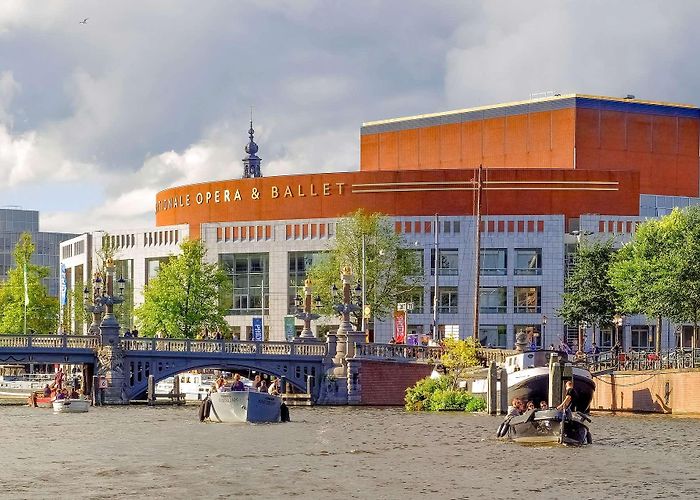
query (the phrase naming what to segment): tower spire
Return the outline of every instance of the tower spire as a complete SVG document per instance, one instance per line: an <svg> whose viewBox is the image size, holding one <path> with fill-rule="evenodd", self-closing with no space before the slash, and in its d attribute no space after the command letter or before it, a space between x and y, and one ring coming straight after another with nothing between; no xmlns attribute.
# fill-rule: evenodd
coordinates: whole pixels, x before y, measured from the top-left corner
<svg viewBox="0 0 700 500"><path fill-rule="evenodd" d="M253 108L251 105L250 114L250 127L248 132L249 136L249 142L245 147L245 151L248 155L243 158L244 170L243 178L262 177L260 168L261 160L256 154L258 150L258 146L254 141L253 116Z"/></svg>

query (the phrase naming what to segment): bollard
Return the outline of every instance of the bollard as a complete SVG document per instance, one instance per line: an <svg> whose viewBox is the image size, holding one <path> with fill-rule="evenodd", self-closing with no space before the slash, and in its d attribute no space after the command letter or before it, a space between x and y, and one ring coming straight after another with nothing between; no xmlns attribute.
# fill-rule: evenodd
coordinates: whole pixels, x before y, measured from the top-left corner
<svg viewBox="0 0 700 500"><path fill-rule="evenodd" d="M497 369L495 361L491 361L488 368L487 391L487 412L491 415L496 415L497 409Z"/></svg>
<svg viewBox="0 0 700 500"><path fill-rule="evenodd" d="M559 358L558 354L554 353L550 355L549 368L548 407L553 408L557 406L562 402L562 382L563 368Z"/></svg>
<svg viewBox="0 0 700 500"><path fill-rule="evenodd" d="M313 391L314 377L311 375L307 375L307 384L306 389L307 395L311 396Z"/></svg>
<svg viewBox="0 0 700 500"><path fill-rule="evenodd" d="M174 401L171 401L176 404L180 404L180 379L179 375L175 375L174 377L173 388L173 395Z"/></svg>
<svg viewBox="0 0 700 500"><path fill-rule="evenodd" d="M97 406L99 405L98 396L99 378L97 375L93 375L92 380L91 394L92 404L93 406Z"/></svg>
<svg viewBox="0 0 700 500"><path fill-rule="evenodd" d="M151 406L155 405L155 399L156 401L155 392L155 384L153 375L149 375L147 382L147 405ZM177 380L177 375L176 378Z"/></svg>
<svg viewBox="0 0 700 500"><path fill-rule="evenodd" d="M508 374L506 369L502 368L500 371L500 414L503 415L507 414L508 410L509 403L508 384Z"/></svg>
<svg viewBox="0 0 700 500"><path fill-rule="evenodd" d="M280 394L282 395L286 394L287 385L287 381L285 376L281 376L280 379Z"/></svg>

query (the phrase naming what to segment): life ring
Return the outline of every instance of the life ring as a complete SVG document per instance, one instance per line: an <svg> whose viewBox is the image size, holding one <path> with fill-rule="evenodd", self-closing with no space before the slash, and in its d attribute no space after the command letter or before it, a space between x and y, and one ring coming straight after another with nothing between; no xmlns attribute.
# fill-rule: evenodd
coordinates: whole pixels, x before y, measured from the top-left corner
<svg viewBox="0 0 700 500"><path fill-rule="evenodd" d="M209 418L211 409L211 400L207 397L201 402L199 410L199 419L201 423L208 418Z"/></svg>
<svg viewBox="0 0 700 500"><path fill-rule="evenodd" d="M509 420L504 420L500 425L497 431L497 437L500 438L505 436L508 432L510 426L509 424Z"/></svg>

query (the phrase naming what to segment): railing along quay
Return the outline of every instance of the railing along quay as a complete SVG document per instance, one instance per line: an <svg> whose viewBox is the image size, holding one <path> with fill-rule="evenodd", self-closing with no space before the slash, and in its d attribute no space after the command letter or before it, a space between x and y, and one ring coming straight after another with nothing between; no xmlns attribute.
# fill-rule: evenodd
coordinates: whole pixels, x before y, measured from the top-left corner
<svg viewBox="0 0 700 500"><path fill-rule="evenodd" d="M99 345L99 339L95 336L79 336L57 335L0 335L0 348L58 348L89 349L96 349Z"/></svg>
<svg viewBox="0 0 700 500"><path fill-rule="evenodd" d="M650 351L639 351L619 352L616 356L613 351L603 352L597 355L587 354L585 361L591 373L617 371L641 371L675 369L687 369L700 367L700 348L693 349L684 349L680 348L658 352Z"/></svg>
<svg viewBox="0 0 700 500"><path fill-rule="evenodd" d="M194 353L211 353L234 354L297 356L322 357L327 354L327 346L322 343L280 342L228 341L220 340L204 340L182 339L120 337L120 346L127 351L185 352Z"/></svg>

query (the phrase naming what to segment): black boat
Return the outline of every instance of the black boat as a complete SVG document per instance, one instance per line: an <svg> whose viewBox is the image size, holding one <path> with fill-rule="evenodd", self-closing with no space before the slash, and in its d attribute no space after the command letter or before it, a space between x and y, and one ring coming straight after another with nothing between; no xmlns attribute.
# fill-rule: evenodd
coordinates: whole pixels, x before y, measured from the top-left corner
<svg viewBox="0 0 700 500"><path fill-rule="evenodd" d="M591 444L592 437L587 425L591 420L586 414L577 411L548 409L530 410L520 415L506 417L497 432L497 437L509 439L521 443L543 444L550 443L569 445L582 445Z"/></svg>

